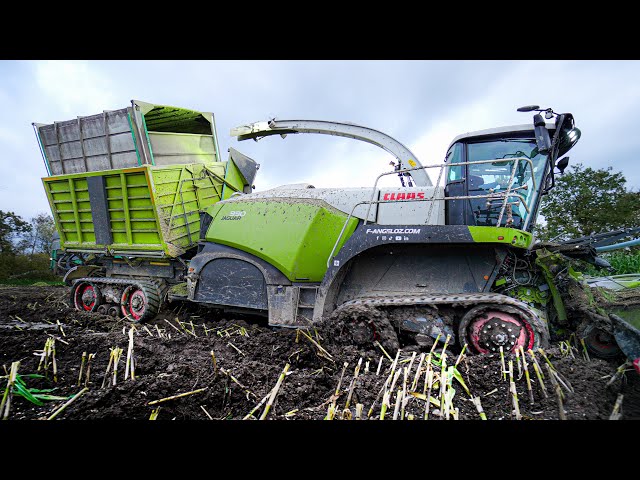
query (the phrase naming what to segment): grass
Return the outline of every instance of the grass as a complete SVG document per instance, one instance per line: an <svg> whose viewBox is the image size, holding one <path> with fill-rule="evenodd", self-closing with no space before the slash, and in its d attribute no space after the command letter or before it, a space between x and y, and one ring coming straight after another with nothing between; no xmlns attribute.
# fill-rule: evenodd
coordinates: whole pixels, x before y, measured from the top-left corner
<svg viewBox="0 0 640 480"><path fill-rule="evenodd" d="M0 281L0 285L23 286L62 286L66 285L62 281L30 279L4 279Z"/></svg>

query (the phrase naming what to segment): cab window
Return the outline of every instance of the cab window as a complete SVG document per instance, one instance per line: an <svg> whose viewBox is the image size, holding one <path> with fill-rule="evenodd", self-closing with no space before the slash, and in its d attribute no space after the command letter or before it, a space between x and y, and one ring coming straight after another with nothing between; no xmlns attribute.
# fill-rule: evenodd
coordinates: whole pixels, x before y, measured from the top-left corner
<svg viewBox="0 0 640 480"><path fill-rule="evenodd" d="M445 158L446 163L450 165L447 169L447 184L464 178L464 171L463 166L453 166L456 164L462 162L462 158L463 146L461 143L456 143L449 149Z"/></svg>

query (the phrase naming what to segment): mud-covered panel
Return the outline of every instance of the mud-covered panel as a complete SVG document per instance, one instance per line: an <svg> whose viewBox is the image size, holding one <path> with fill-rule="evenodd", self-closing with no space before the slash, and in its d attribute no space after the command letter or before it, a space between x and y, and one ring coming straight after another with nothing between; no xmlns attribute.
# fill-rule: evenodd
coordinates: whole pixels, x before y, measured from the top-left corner
<svg viewBox="0 0 640 480"><path fill-rule="evenodd" d="M196 274L200 274L200 271L205 268L210 261L217 258L233 258L253 264L260 268L269 285L290 285L291 283L283 274L272 265L261 259L255 256L234 248L209 242L202 243L202 249L197 255L193 257L189 264L190 270Z"/></svg>
<svg viewBox="0 0 640 480"><path fill-rule="evenodd" d="M108 266L109 276L122 276L145 277L175 279L178 271L174 262L169 262L165 265L153 264L146 262L141 262L134 265L130 265L125 262L114 261Z"/></svg>
<svg viewBox="0 0 640 480"><path fill-rule="evenodd" d="M264 277L260 270L253 265L242 260L229 258L220 258L211 261L204 266L200 273L194 296L194 301L222 305L265 310L268 308L266 285Z"/></svg>
<svg viewBox="0 0 640 480"><path fill-rule="evenodd" d="M383 245L364 252L352 260L351 266L342 284L338 298L338 305L357 297L393 293L401 295L421 295L447 293L475 293L487 291L490 286L489 281L496 266L496 254L493 247L470 245Z"/></svg>

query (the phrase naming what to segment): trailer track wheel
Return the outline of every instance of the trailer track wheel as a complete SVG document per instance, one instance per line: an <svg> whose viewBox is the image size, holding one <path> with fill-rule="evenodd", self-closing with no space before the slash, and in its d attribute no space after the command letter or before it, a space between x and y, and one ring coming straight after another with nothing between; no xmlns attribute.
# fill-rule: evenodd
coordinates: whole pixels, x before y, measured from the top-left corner
<svg viewBox="0 0 640 480"><path fill-rule="evenodd" d="M159 311L160 301L159 294L155 285L148 282L140 282L140 283L127 286L123 292L120 303L122 315L126 318L133 322L139 323L147 321L155 317Z"/></svg>
<svg viewBox="0 0 640 480"><path fill-rule="evenodd" d="M461 344L467 343L470 350L475 353L488 354L499 352L501 346L505 353L514 353L521 346L527 350L547 344L543 339L544 332L536 332L532 324L518 311L508 307L494 308L494 306L475 307L468 311L460 322L459 333Z"/></svg>
<svg viewBox="0 0 640 480"><path fill-rule="evenodd" d="M103 303L102 295L98 286L88 282L80 281L75 284L71 292L71 302L73 307L78 311L91 312L95 312Z"/></svg>

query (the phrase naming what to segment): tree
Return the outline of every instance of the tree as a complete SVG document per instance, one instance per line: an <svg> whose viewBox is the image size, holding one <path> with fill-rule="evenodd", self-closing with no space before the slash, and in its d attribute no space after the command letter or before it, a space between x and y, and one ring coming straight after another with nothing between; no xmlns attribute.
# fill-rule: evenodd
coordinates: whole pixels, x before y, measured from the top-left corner
<svg viewBox="0 0 640 480"><path fill-rule="evenodd" d="M542 199L541 213L547 223L538 227L535 233L543 240L556 239L560 240L574 238L621 228L640 226L640 192L628 191L625 186L626 180L622 172L612 172L612 167L595 170L589 167L585 168L581 163L571 167L571 171L561 176L556 176L555 187Z"/></svg>
<svg viewBox="0 0 640 480"><path fill-rule="evenodd" d="M25 254L44 253L50 254L52 246L52 238L56 229L53 218L48 213L41 213L30 220L31 230L25 233L19 243L18 249Z"/></svg>
<svg viewBox="0 0 640 480"><path fill-rule="evenodd" d="M30 231L32 227L19 216L12 212L5 212L0 209L0 254L16 254L16 248L14 244L14 239L19 235L24 234Z"/></svg>

